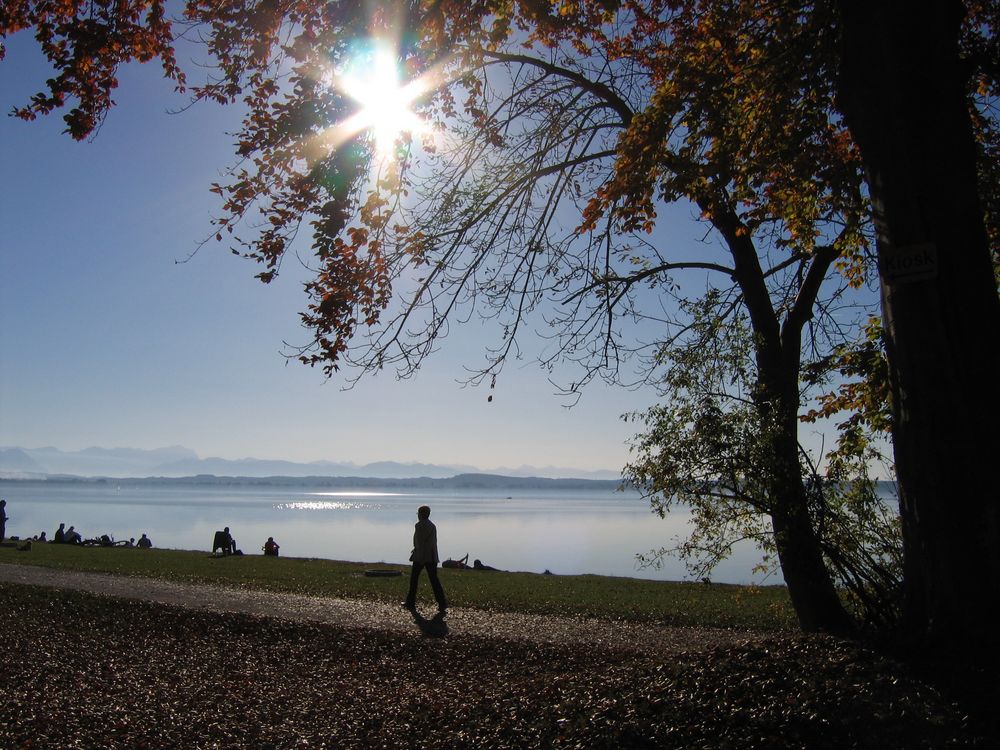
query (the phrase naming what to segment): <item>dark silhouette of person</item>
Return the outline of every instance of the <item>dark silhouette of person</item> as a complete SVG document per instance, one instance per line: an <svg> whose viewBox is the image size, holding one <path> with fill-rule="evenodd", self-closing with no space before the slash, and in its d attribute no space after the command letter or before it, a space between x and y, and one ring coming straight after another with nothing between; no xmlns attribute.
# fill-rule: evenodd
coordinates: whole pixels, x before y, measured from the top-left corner
<svg viewBox="0 0 1000 750"><path fill-rule="evenodd" d="M151 540L147 537L146 533L142 533L140 539L136 543L136 547L148 549L153 547Z"/></svg>
<svg viewBox="0 0 1000 750"><path fill-rule="evenodd" d="M72 525L65 531L64 542L68 544L82 544L83 541L82 536L79 532L74 529L76 528Z"/></svg>
<svg viewBox="0 0 1000 750"><path fill-rule="evenodd" d="M6 535L5 526L6 528L6 523L9 518L6 513L6 507L7 503L5 499L0 499L0 542L4 539Z"/></svg>
<svg viewBox="0 0 1000 750"><path fill-rule="evenodd" d="M418 521L415 525L413 541L413 550L410 557L412 565L408 595L402 606L411 610L415 610L416 594L420 572L426 569L438 606L439 613L446 613L447 603L437 573L437 565L439 561L436 528L429 518L431 510L429 506L423 505L417 511Z"/></svg>
<svg viewBox="0 0 1000 750"><path fill-rule="evenodd" d="M236 550L236 543L230 533L229 527L225 527L224 530L215 532L212 551L214 555L216 550L221 549L223 555L235 554Z"/></svg>
<svg viewBox="0 0 1000 750"><path fill-rule="evenodd" d="M441 568L469 569L469 567L467 563L469 555L467 553L464 557L457 560L447 559L441 563Z"/></svg>
<svg viewBox="0 0 1000 750"><path fill-rule="evenodd" d="M424 636L431 638L445 638L449 633L449 629L445 619L445 613L441 612L436 613L430 620L422 616L414 607L410 612L416 624Z"/></svg>
<svg viewBox="0 0 1000 750"><path fill-rule="evenodd" d="M280 547L274 540L273 537L268 537L268 539L265 543L262 548L264 552L265 556L278 556Z"/></svg>
<svg viewBox="0 0 1000 750"><path fill-rule="evenodd" d="M473 565L474 570L487 571L497 571L498 569L494 567L483 564L479 559L475 559Z"/></svg>
<svg viewBox="0 0 1000 750"><path fill-rule="evenodd" d="M44 543L48 542L46 533L43 529L40 533L36 539L36 541L43 543Z"/></svg>
<svg viewBox="0 0 1000 750"><path fill-rule="evenodd" d="M53 541L55 543L65 543L65 536L64 523L60 523L58 528L54 534Z"/></svg>

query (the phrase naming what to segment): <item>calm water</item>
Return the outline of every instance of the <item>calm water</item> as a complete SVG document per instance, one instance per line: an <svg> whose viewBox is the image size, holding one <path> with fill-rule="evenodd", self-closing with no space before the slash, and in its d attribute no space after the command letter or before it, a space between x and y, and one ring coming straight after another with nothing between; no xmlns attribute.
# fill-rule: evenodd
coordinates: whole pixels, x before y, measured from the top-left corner
<svg viewBox="0 0 1000 750"><path fill-rule="evenodd" d="M214 531L229 525L240 549L249 554L261 554L260 548L269 535L281 545L281 555L402 564L408 559L417 506L431 505L442 558L469 555L501 569L568 574L588 573L668 580L685 579L684 565L669 557L661 570L639 568L634 556L665 545L686 532L687 514L674 512L662 521L637 494L602 491L385 491L359 490L317 491L310 488L205 487L185 486L158 487L102 484L0 482L0 496L8 500L7 534L28 537L45 530L50 538L60 522L74 526L87 538L107 534L121 540L147 533L157 547L209 550ZM735 583L761 582L762 577L751 570L760 557L752 546L737 547L732 559L717 568L712 580ZM780 577L771 576L767 583L781 583Z"/></svg>

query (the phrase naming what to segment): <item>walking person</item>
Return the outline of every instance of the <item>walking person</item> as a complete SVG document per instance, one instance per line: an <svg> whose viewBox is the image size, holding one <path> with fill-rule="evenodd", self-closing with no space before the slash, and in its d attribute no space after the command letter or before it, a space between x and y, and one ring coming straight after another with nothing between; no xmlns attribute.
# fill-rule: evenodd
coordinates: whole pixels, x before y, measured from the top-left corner
<svg viewBox="0 0 1000 750"><path fill-rule="evenodd" d="M412 565L408 595L402 606L411 610L415 609L417 587L421 570L426 569L438 606L439 613L445 613L447 605L442 587L438 578L437 565L439 561L436 528L429 518L431 510L429 506L420 506L417 512L418 521L415 525L413 541L413 550L410 557Z"/></svg>

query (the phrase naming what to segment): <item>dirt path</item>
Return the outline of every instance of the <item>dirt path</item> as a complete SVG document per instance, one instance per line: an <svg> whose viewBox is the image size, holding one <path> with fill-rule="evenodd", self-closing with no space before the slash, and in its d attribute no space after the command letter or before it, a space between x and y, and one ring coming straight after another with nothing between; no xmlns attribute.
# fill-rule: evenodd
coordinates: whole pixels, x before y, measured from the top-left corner
<svg viewBox="0 0 1000 750"><path fill-rule="evenodd" d="M190 585L145 578L60 570L20 564L0 564L0 582L78 590L109 596L121 597L218 612L238 612L293 621L326 623L344 627L414 635L465 635L558 644L572 642L602 648L611 648L660 657L763 638L759 633L737 629L683 628L625 623L606 620L489 612L474 609L452 608L442 624L411 614L399 607L375 602L237 589L208 585Z"/></svg>

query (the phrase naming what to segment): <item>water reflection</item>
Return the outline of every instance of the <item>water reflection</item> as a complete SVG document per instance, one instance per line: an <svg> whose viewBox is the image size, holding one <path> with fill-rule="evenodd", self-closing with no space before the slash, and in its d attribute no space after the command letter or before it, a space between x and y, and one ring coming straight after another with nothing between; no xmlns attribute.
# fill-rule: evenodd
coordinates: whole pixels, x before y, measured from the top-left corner
<svg viewBox="0 0 1000 750"><path fill-rule="evenodd" d="M316 492L304 493L311 496L332 497L406 497L407 493L380 492L362 491L350 491L348 492Z"/></svg>
<svg viewBox="0 0 1000 750"><path fill-rule="evenodd" d="M381 510L383 506L377 504L354 502L305 501L297 501L299 502L276 503L273 507L277 510L351 510L376 511Z"/></svg>

